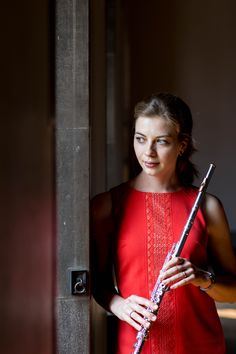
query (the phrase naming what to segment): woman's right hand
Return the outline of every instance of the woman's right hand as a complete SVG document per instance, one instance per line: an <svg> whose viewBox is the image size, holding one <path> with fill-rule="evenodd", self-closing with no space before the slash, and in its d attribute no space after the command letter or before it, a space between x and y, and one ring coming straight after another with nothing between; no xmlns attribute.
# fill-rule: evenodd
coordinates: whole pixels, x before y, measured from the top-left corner
<svg viewBox="0 0 236 354"><path fill-rule="evenodd" d="M151 307L152 311L157 311L157 305L152 302L148 299L136 295L132 295L127 298L123 298L118 295L114 295L110 303L110 308L111 312L121 320L125 321L139 331L142 325L147 328L150 326L150 322L156 321L156 315L146 309Z"/></svg>

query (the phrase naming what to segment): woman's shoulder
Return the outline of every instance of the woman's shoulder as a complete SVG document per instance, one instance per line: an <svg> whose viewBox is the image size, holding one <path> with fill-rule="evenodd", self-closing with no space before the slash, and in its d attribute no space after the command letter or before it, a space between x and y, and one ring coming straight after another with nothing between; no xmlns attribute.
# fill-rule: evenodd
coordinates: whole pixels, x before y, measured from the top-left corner
<svg viewBox="0 0 236 354"><path fill-rule="evenodd" d="M206 192L202 200L201 207L207 214L217 212L224 210L223 205L220 199L215 195L208 192ZM186 195L190 195L192 198L196 198L199 192L199 187L193 185L184 189L184 191Z"/></svg>
<svg viewBox="0 0 236 354"><path fill-rule="evenodd" d="M120 200L124 194L128 187L127 181L118 185L113 187L109 190L98 194L93 197L91 201L91 205L90 207L91 213L93 218L103 219L109 217L112 213L112 209L114 208L114 204L117 204L118 200Z"/></svg>
<svg viewBox="0 0 236 354"><path fill-rule="evenodd" d="M115 186L116 187L111 188L110 191L111 197L115 199L120 198L125 194L126 194L129 189L129 187L130 181L127 181Z"/></svg>
<svg viewBox="0 0 236 354"><path fill-rule="evenodd" d="M106 191L98 194L94 196L91 200L90 206L90 210L91 216L93 220L105 219L106 218L110 215L112 207L112 202L111 195L110 191Z"/></svg>
<svg viewBox="0 0 236 354"><path fill-rule="evenodd" d="M206 193L204 198L202 202L202 206L201 208L203 212L207 225L209 233L215 234L215 229L216 229L220 230L222 227L228 229L228 224L227 217L225 212L224 207L220 199L215 195L210 193Z"/></svg>
<svg viewBox="0 0 236 354"><path fill-rule="evenodd" d="M210 193L206 193L203 201L203 205L206 212L211 213L211 212L215 212L219 211L223 209L223 205L220 199L215 195Z"/></svg>

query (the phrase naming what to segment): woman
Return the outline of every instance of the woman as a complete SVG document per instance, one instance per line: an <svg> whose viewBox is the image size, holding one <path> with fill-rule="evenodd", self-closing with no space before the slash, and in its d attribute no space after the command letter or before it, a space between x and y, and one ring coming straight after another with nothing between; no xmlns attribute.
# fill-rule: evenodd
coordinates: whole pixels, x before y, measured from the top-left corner
<svg viewBox="0 0 236 354"><path fill-rule="evenodd" d="M226 352L222 329L217 314L214 301L227 302L236 302L236 261L230 238L229 228L223 207L216 197L207 193L196 216L194 223L181 255L172 259L162 268L165 258L173 243L178 241L195 200L198 190L192 184L197 172L190 159L194 149L192 138L192 117L188 106L179 98L170 94L160 93L137 104L135 110L134 151L142 170L135 178L114 188L110 191L99 195L92 200L92 227L94 251L94 297L106 309L114 314L120 320L118 324L117 354L130 354L138 331L142 326L147 326L152 322L149 337L142 350L142 354L221 354ZM163 297L157 318L145 309L150 306L155 312L156 306L149 299L160 270L163 283L171 289ZM149 322L145 321L144 317L148 318Z"/></svg>

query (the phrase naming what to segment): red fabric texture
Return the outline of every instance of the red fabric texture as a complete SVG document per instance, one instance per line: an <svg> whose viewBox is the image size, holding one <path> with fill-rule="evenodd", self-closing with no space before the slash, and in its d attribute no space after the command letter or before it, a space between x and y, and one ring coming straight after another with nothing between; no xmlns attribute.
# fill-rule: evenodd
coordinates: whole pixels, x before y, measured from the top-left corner
<svg viewBox="0 0 236 354"><path fill-rule="evenodd" d="M137 191L124 184L112 190L114 209L114 218L117 223L117 232L114 245L116 251L115 268L117 284L121 296L125 298L133 294L150 298L155 283L166 256L173 244L179 240L198 192L193 188L185 189L170 193L151 193ZM164 297L159 310L157 320L152 326L148 338L143 347L142 354L225 354L225 346L223 333L214 302L208 295L195 286L188 285L178 289L167 292ZM196 265L203 268L207 266L207 256L206 252L208 239L204 217L199 208L195 221L181 255L189 259ZM125 322L120 321L118 325L118 337L117 354L131 354L136 338L137 331Z"/></svg>

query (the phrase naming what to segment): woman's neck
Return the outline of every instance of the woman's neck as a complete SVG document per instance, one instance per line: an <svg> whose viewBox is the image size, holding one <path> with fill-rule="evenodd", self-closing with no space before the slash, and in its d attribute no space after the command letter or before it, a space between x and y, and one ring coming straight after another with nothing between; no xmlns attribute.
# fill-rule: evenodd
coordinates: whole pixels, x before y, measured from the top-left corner
<svg viewBox="0 0 236 354"><path fill-rule="evenodd" d="M130 186L140 191L147 192L154 192L160 193L169 192L173 192L177 191L182 188L182 187L176 177L177 176L172 176L169 178L162 178L158 176L150 176L143 172L142 172L130 182Z"/></svg>

